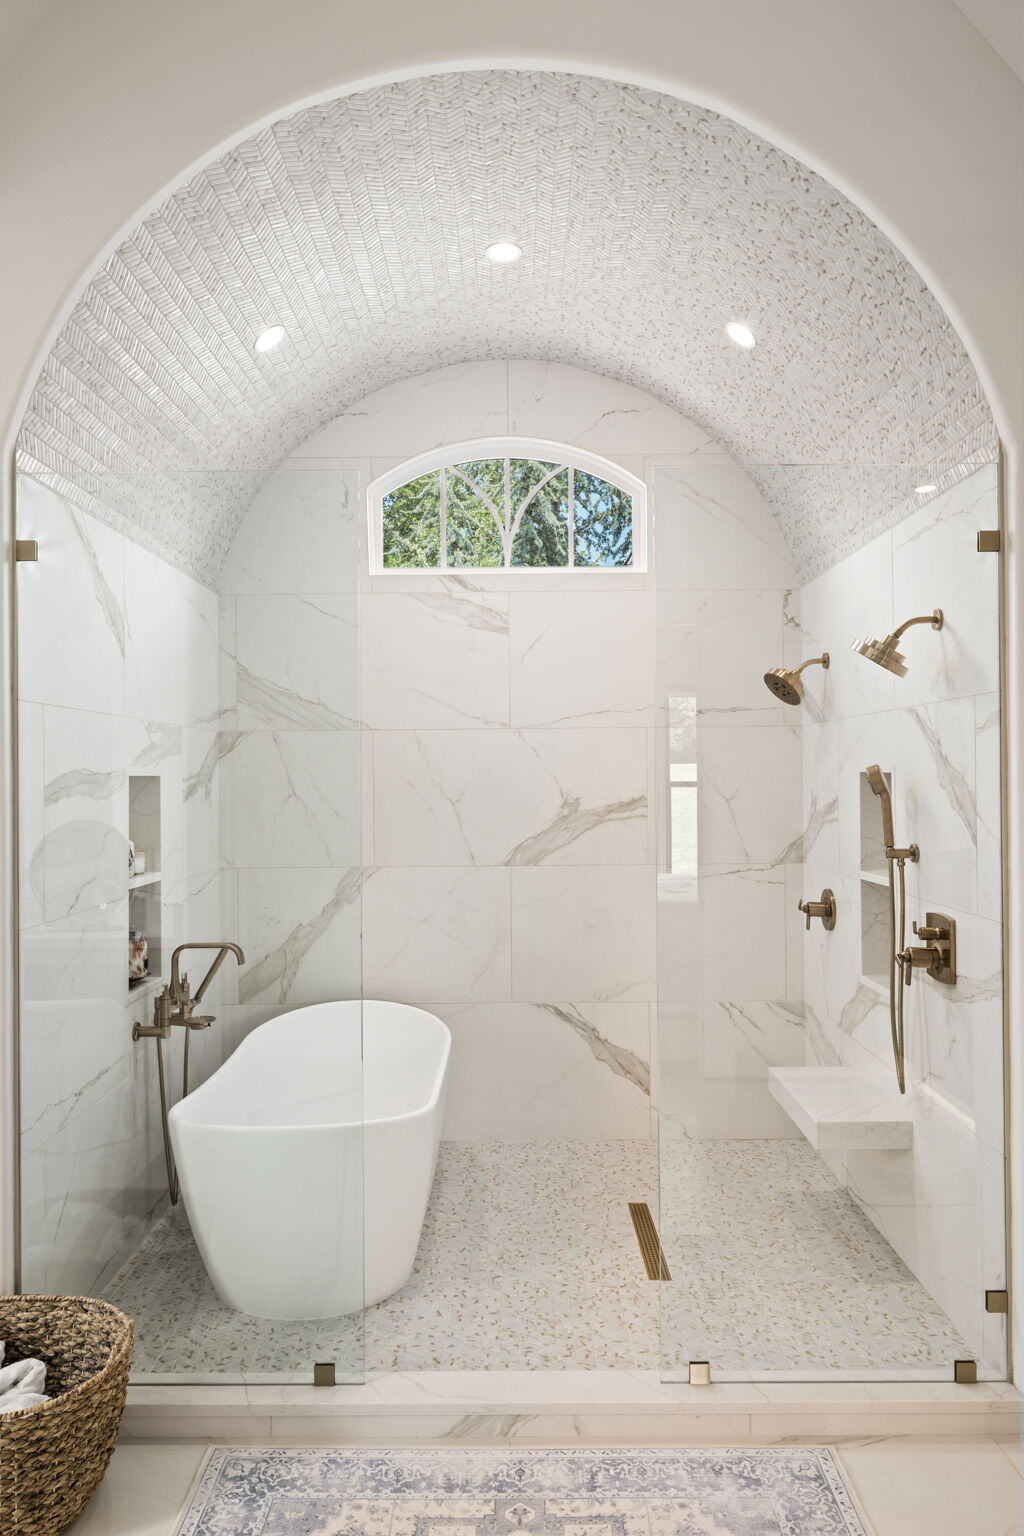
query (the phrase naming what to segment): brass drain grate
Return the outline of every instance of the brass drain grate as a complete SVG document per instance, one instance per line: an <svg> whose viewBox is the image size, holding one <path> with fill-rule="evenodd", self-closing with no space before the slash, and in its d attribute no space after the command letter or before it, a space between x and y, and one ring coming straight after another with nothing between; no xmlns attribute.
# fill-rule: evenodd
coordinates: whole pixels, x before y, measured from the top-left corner
<svg viewBox="0 0 1024 1536"><path fill-rule="evenodd" d="M629 1202L628 1207L645 1267L648 1279L658 1281L668 1281L672 1278L662 1249L658 1232L648 1202Z"/></svg>

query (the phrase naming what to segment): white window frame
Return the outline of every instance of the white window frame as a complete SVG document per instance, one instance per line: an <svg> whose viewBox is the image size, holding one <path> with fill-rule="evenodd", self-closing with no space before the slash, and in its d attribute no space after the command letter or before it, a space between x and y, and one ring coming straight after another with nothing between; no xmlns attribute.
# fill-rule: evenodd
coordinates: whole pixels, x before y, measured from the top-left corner
<svg viewBox="0 0 1024 1536"><path fill-rule="evenodd" d="M407 460L373 481L367 490L369 574L390 576L441 574L470 574L513 577L546 571L560 573L574 570L610 575L647 571L647 490L645 482L615 462L587 450L549 440L515 437L497 437L460 442L433 449ZM383 500L389 493L430 472L473 460L519 458L558 463L572 471L578 469L597 476L629 495L632 502L632 562L625 566L575 566L573 562L574 545L570 498L570 525L568 531L568 563L564 566L450 566L443 562L435 566L385 567L383 563ZM446 562L446 544L442 504L441 559Z"/></svg>

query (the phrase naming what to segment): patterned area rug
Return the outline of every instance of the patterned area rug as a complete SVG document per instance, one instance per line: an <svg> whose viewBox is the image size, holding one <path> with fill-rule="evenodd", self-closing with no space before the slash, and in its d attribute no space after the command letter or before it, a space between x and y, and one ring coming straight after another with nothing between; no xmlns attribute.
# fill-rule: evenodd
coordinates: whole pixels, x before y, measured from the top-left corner
<svg viewBox="0 0 1024 1536"><path fill-rule="evenodd" d="M214 1449L176 1536L476 1536L867 1536L832 1452L826 1448L777 1448L599 1449L495 1451L489 1449L373 1450Z"/></svg>

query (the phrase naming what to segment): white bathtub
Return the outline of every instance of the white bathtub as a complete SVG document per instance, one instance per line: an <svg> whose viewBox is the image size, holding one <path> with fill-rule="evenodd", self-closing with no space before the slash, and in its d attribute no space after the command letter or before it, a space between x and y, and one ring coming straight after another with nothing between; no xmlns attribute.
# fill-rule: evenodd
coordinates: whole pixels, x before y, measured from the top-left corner
<svg viewBox="0 0 1024 1536"><path fill-rule="evenodd" d="M413 1267L435 1169L444 1104L451 1035L441 1020L420 1009L386 1001L324 1003L288 1012L256 1028L210 1079L170 1110L171 1134L184 1200L196 1242L216 1289L227 1305L254 1316L285 1320L334 1317L382 1300L406 1283Z"/></svg>

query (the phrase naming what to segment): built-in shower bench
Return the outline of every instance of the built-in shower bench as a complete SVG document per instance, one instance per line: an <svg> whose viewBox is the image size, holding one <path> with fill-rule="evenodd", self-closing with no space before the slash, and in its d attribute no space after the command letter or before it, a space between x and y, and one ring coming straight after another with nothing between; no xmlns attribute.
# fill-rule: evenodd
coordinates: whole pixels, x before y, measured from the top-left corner
<svg viewBox="0 0 1024 1536"><path fill-rule="evenodd" d="M778 1067L769 1070L769 1089L774 1098L816 1150L908 1150L912 1145L914 1123L904 1100L885 1082L864 1077L851 1068L835 1067L806 1068Z"/></svg>

